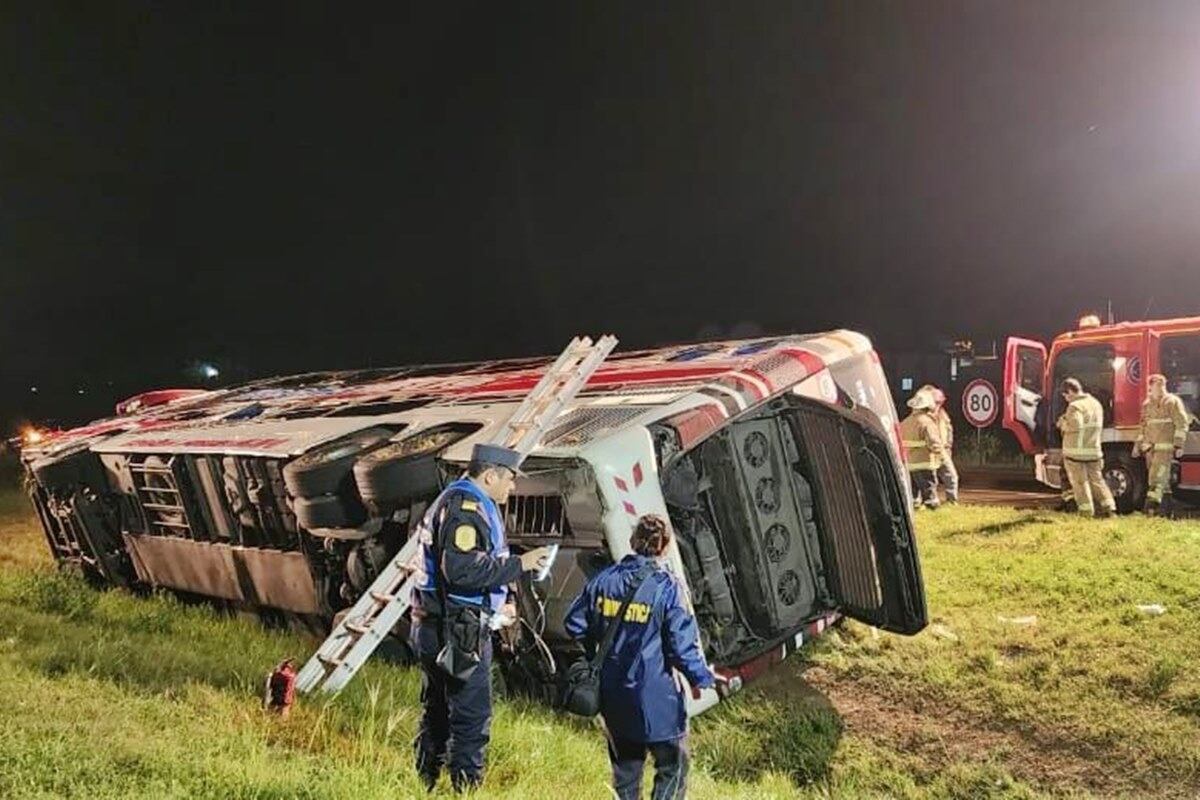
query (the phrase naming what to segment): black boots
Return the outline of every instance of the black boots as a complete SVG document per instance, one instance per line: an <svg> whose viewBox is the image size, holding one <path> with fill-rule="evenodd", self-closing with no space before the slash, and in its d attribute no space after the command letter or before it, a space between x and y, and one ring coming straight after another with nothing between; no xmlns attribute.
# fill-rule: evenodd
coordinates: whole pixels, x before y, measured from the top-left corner
<svg viewBox="0 0 1200 800"><path fill-rule="evenodd" d="M1172 496L1168 494L1169 495L1164 495L1159 508L1159 515L1167 519L1171 520L1175 519L1175 509Z"/></svg>
<svg viewBox="0 0 1200 800"><path fill-rule="evenodd" d="M1148 516L1160 516L1169 519L1175 519L1175 510L1173 500L1171 495L1164 495L1161 501L1147 499L1144 508L1144 513Z"/></svg>

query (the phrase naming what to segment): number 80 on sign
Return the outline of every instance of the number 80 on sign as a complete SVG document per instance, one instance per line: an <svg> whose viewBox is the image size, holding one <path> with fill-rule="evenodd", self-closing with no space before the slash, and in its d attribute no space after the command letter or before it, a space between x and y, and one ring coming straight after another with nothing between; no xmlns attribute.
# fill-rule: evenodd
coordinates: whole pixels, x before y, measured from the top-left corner
<svg viewBox="0 0 1200 800"><path fill-rule="evenodd" d="M966 386L962 395L962 410L965 418L969 423L978 428L983 428L992 424L997 417L999 402L998 394L994 386L988 381L984 379L976 379Z"/></svg>

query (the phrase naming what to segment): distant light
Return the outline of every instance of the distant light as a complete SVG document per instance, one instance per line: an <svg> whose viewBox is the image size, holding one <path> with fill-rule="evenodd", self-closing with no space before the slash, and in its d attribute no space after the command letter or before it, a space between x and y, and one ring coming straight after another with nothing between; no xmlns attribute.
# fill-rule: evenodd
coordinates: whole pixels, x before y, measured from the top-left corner
<svg viewBox="0 0 1200 800"><path fill-rule="evenodd" d="M85 390L83 388L79 388L77 391L78 396L79 395L83 395L85 394Z"/></svg>
<svg viewBox="0 0 1200 800"><path fill-rule="evenodd" d="M218 377L220 373L218 368L211 364L201 364L200 371L204 378L211 379Z"/></svg>
<svg viewBox="0 0 1200 800"><path fill-rule="evenodd" d="M905 377L901 379L901 390L906 392L912 390L914 385L914 379L910 377Z"/></svg>
<svg viewBox="0 0 1200 800"><path fill-rule="evenodd" d="M30 388L30 392L35 393L39 392L38 391L38 387L36 386L31 386Z"/></svg>

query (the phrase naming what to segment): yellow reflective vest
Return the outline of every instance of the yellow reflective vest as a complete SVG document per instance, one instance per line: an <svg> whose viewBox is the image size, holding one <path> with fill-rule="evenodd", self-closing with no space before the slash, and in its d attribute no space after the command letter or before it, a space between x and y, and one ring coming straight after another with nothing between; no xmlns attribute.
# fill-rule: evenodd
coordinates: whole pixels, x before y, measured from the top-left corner
<svg viewBox="0 0 1200 800"><path fill-rule="evenodd" d="M1069 403L1064 413L1058 420L1058 427L1062 434L1062 451L1065 458L1077 461L1095 461L1103 458L1101 435L1103 424L1103 409L1099 401L1086 392L1079 395Z"/></svg>
<svg viewBox="0 0 1200 800"><path fill-rule="evenodd" d="M910 472L936 469L941 466L941 455L943 451L941 436L936 418L929 410L913 411L900 425L901 438L907 454L907 467Z"/></svg>
<svg viewBox="0 0 1200 800"><path fill-rule="evenodd" d="M1142 405L1140 428L1136 443L1139 451L1147 444L1155 451L1171 451L1184 447L1191 418L1181 398L1171 393L1166 393L1158 402L1148 397Z"/></svg>

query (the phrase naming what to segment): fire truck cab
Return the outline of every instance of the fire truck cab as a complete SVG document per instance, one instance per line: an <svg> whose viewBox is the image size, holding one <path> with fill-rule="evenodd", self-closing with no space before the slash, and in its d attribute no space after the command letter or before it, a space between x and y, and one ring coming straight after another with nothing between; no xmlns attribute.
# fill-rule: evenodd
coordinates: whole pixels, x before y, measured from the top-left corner
<svg viewBox="0 0 1200 800"><path fill-rule="evenodd" d="M1056 423L1066 404L1057 388L1065 378L1074 377L1103 405L1105 414L1103 437L1105 460L1104 473L1122 513L1141 508L1146 492L1146 474L1143 460L1132 455L1132 444L1137 436L1148 374L1162 373L1167 377L1168 389L1182 398L1193 418L1183 459L1171 480L1179 498L1193 503L1200 499L1200 373L1200 317L1101 325L1097 316L1082 317L1078 328L1055 337L1049 348L1037 341L1014 337L1007 339L1004 372L1004 426L1014 434L1024 451L1035 458L1037 479L1055 489L1063 486L1061 439Z"/></svg>

